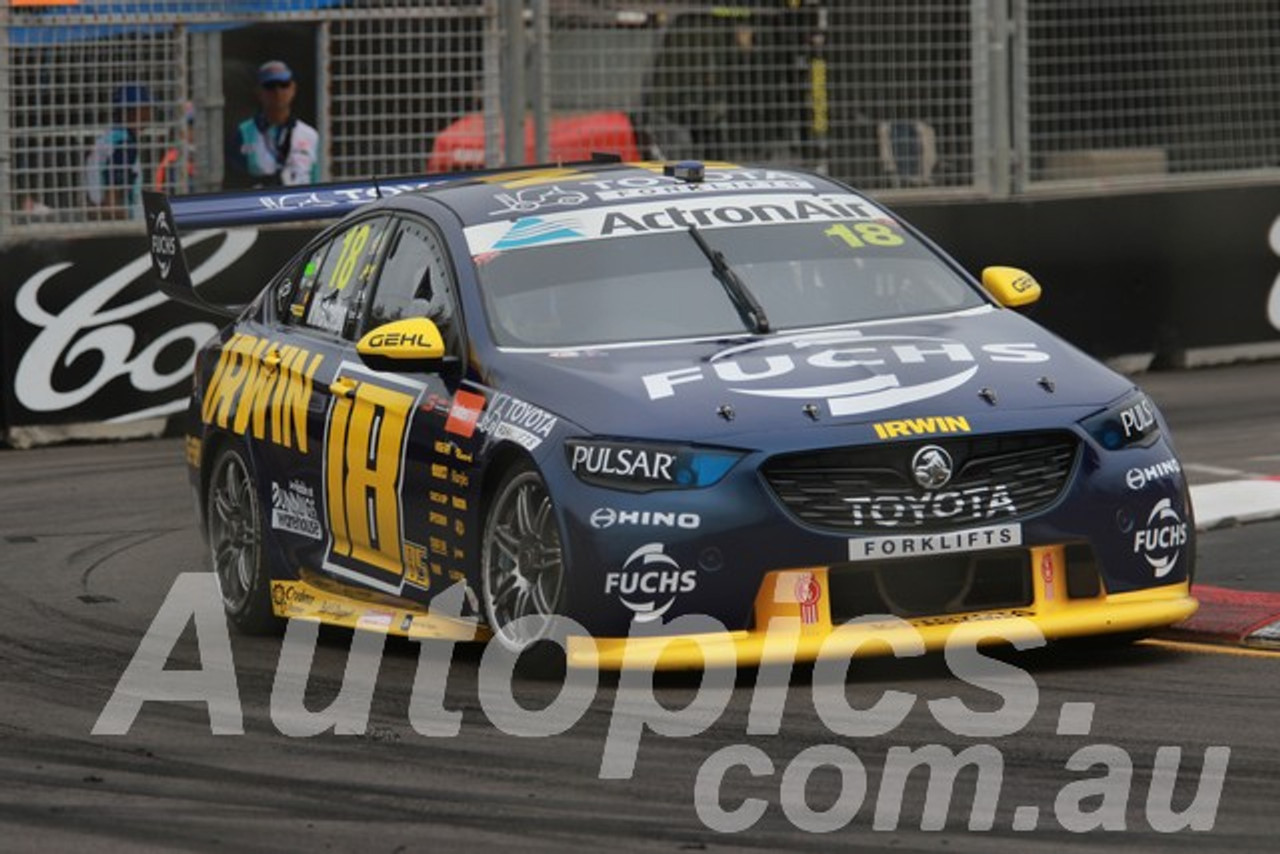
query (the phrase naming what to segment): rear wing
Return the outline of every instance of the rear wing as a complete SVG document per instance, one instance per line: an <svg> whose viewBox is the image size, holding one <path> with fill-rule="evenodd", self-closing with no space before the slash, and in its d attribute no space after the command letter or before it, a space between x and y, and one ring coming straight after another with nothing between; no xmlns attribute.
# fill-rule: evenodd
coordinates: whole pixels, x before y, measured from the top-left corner
<svg viewBox="0 0 1280 854"><path fill-rule="evenodd" d="M552 164L533 164L525 166L290 187L278 187L174 197L151 191L142 192L149 249L156 280L161 292L175 301L227 317L235 317L242 308L203 299L194 286L178 235L179 230L198 228L220 228L337 219L370 202L407 192L481 177L561 167L597 166L621 162L616 154L593 152L589 160Z"/></svg>
<svg viewBox="0 0 1280 854"><path fill-rule="evenodd" d="M149 250L158 287L170 299L226 317L237 315L243 306L227 305L204 299L194 286L178 234L180 230L260 225L335 219L377 199L428 187L468 179L477 173L460 173L327 184L302 187L277 187L243 191L172 197L157 192L143 191L143 202Z"/></svg>

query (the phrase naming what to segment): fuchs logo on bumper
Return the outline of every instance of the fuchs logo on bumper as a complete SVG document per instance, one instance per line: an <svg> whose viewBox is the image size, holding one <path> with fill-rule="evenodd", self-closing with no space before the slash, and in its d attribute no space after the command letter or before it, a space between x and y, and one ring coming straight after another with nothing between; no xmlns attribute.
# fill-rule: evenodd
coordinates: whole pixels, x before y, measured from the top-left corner
<svg viewBox="0 0 1280 854"><path fill-rule="evenodd" d="M1187 540L1187 524L1173 508L1171 499L1165 498L1156 503L1149 515L1145 527L1135 531L1133 550L1135 554L1141 554L1154 571L1155 578L1162 578L1172 571Z"/></svg>
<svg viewBox="0 0 1280 854"><path fill-rule="evenodd" d="M607 573L605 580L605 594L619 594L621 603L634 612L636 622L651 622L659 619L673 606L677 594L693 591L697 585L697 570L685 570L672 558L665 554L663 543L651 543L636 549L625 561L621 570Z"/></svg>
<svg viewBox="0 0 1280 854"><path fill-rule="evenodd" d="M824 398L833 417L874 412L938 396L964 385L974 377L982 363L1039 363L1051 359L1032 342L989 343L974 347L952 339L904 335L870 335L854 330L784 336L728 348L712 356L708 364L646 375L642 379L651 401L680 396L682 386L710 381L727 387L730 392L749 396L806 402ZM830 379L812 384L812 377L830 372Z"/></svg>
<svg viewBox="0 0 1280 854"><path fill-rule="evenodd" d="M963 518L988 521L998 515L1017 516L1017 509L1010 497L1007 485L977 486L956 491L930 492L919 495L887 495L872 497L853 497L842 499L851 505L854 524L861 526L869 524L882 527L894 527L902 525L919 525L929 522Z"/></svg>

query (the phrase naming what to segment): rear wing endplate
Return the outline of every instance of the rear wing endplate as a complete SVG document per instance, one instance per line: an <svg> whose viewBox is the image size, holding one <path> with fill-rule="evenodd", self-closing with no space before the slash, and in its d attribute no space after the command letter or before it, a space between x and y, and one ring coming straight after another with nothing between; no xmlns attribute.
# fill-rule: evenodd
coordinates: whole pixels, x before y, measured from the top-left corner
<svg viewBox="0 0 1280 854"><path fill-rule="evenodd" d="M143 203L149 250L157 283L161 292L175 301L226 317L234 317L243 308L205 300L193 286L178 231L196 228L220 228L337 219L363 205L381 198L472 177L473 173L450 173L438 175L327 184L302 187L283 187L172 197L157 192L143 191Z"/></svg>

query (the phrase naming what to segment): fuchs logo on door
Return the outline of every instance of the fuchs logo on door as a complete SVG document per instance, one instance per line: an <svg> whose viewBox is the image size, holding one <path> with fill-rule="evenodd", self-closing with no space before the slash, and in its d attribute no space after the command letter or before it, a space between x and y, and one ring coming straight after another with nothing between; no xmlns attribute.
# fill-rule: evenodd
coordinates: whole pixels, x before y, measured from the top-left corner
<svg viewBox="0 0 1280 854"><path fill-rule="evenodd" d="M942 395L971 381L985 363L1040 363L1051 358L1033 342L1003 342L972 345L948 338L905 335L870 335L851 329L847 331L783 336L721 350L705 364L645 375L642 379L650 400L678 398L692 385L711 382L736 394L797 402L825 400L831 415L838 416L877 412Z"/></svg>

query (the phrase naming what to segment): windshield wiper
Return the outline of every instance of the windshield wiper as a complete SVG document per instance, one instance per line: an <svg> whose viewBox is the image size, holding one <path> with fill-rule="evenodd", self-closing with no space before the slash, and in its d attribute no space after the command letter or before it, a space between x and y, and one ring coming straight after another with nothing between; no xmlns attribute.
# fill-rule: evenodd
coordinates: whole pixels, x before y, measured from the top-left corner
<svg viewBox="0 0 1280 854"><path fill-rule="evenodd" d="M708 244L695 226L689 226L688 232L703 253L711 263L714 276L720 281L743 321L752 332L762 334L770 331L770 325L764 309L739 276L729 265L720 251L714 249Z"/></svg>

